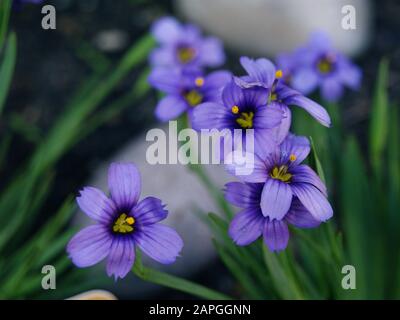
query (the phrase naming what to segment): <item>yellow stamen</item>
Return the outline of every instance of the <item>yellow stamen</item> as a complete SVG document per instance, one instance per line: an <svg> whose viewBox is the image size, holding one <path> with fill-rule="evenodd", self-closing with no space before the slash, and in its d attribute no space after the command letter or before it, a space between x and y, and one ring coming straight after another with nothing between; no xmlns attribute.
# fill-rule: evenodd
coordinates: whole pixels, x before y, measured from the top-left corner
<svg viewBox="0 0 400 320"><path fill-rule="evenodd" d="M276 93L272 93L271 96L270 100L272 101L276 101L277 99L278 98Z"/></svg>
<svg viewBox="0 0 400 320"><path fill-rule="evenodd" d="M250 129L253 127L253 123L254 113L252 112L246 113L248 112L242 112L240 118L236 119L236 122L244 129Z"/></svg>
<svg viewBox="0 0 400 320"><path fill-rule="evenodd" d="M195 82L196 86L200 87L204 85L204 78L202 77L197 77L195 80Z"/></svg>
<svg viewBox="0 0 400 320"><path fill-rule="evenodd" d="M201 103L203 99L203 95L199 93L199 92L195 90L191 90L184 95L186 100L190 106L194 107Z"/></svg>
<svg viewBox="0 0 400 320"><path fill-rule="evenodd" d="M282 182L289 183L293 175L287 172L288 168L288 167L284 165L279 167L274 167L271 173L270 174L271 178L282 181Z"/></svg>
<svg viewBox="0 0 400 320"><path fill-rule="evenodd" d="M324 74L330 73L332 71L334 62L334 57L326 57L321 59L320 59L317 64L318 71Z"/></svg>
<svg viewBox="0 0 400 320"><path fill-rule="evenodd" d="M132 226L135 222L135 219L132 217L127 217L127 214L123 213L122 213L114 223L113 228L112 228L114 232L119 233L128 233L133 231L134 230Z"/></svg>
<svg viewBox="0 0 400 320"><path fill-rule="evenodd" d="M187 63L194 59L195 54L195 50L193 48L187 47L183 47L178 49L178 56L179 60L183 63Z"/></svg>
<svg viewBox="0 0 400 320"><path fill-rule="evenodd" d="M289 158L291 162L295 161L297 159L296 155L292 154L291 154Z"/></svg>
<svg viewBox="0 0 400 320"><path fill-rule="evenodd" d="M275 76L278 80L279 79L283 77L283 74L282 69L281 71L280 69L276 71Z"/></svg>
<svg viewBox="0 0 400 320"><path fill-rule="evenodd" d="M231 110L233 112L231 113L238 114L239 112L239 107L236 105L234 105Z"/></svg>

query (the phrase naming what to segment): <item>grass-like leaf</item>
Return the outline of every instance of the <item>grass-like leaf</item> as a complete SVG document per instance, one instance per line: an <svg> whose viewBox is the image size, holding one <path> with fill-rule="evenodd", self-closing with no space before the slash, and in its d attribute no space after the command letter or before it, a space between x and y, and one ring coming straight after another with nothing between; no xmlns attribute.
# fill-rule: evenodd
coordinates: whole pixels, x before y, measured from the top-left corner
<svg viewBox="0 0 400 320"><path fill-rule="evenodd" d="M16 60L17 43L15 34L11 32L11 34L8 38L5 49L4 54L0 63L0 116L3 110L5 101L8 93L15 66Z"/></svg>
<svg viewBox="0 0 400 320"><path fill-rule="evenodd" d="M198 297L206 299L215 300L227 300L232 299L226 295L192 282L179 277L175 276L159 271L145 267L142 263L141 258L141 254L139 250L137 250L136 253L135 263L133 268L133 272L140 278L143 280L167 287L191 294Z"/></svg>
<svg viewBox="0 0 400 320"><path fill-rule="evenodd" d="M281 298L293 300L294 299L303 299L304 297L302 292L295 280L287 264L282 263L284 253L275 253L270 251L267 247L263 245L263 249L264 259L266 265L271 275L271 278L274 284L274 286L278 292Z"/></svg>
<svg viewBox="0 0 400 320"><path fill-rule="evenodd" d="M375 89L371 111L371 118L369 132L369 142L371 162L377 176L382 168L382 155L387 144L387 140L389 117L389 107L387 91L389 76L389 62L387 59L383 59L380 63L378 72L378 76Z"/></svg>
<svg viewBox="0 0 400 320"><path fill-rule="evenodd" d="M8 30L8 24L11 11L12 3L13 0L2 0L0 3L0 53L1 53L4 43Z"/></svg>

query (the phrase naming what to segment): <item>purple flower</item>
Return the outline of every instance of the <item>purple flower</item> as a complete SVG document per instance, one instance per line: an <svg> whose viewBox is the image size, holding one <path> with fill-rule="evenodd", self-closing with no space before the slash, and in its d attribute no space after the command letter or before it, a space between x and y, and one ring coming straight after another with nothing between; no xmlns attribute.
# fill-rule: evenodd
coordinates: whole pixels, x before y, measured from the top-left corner
<svg viewBox="0 0 400 320"><path fill-rule="evenodd" d="M284 84L284 74L282 70L277 70L272 62L263 58L253 60L247 57L242 57L240 61L244 69L247 71L248 75L241 77L235 77L235 82L243 88L261 87L269 91L270 97L269 99L271 104L277 105L285 114L290 115L290 110L288 106L292 105L300 107L304 109L309 113L324 126L330 126L331 122L330 118L326 110L320 105Z"/></svg>
<svg viewBox="0 0 400 320"><path fill-rule="evenodd" d="M226 71L215 71L204 77L201 71L193 70L187 71L176 68L160 68L154 68L149 77L149 81L151 85L159 90L164 92L167 95L159 101L155 112L158 119L162 121L168 121L176 118L184 112L188 112L190 117L194 108L198 105L205 102L217 102L221 101L222 88L232 79L232 75Z"/></svg>
<svg viewBox="0 0 400 320"><path fill-rule="evenodd" d="M247 245L253 242L262 236L267 247L272 251L279 251L283 250L287 247L289 236L288 223L299 228L311 228L319 226L320 221L315 219L296 197L292 200L290 208L284 218L280 220L268 218L263 215L260 205L264 183L251 183L231 182L225 185L225 198L232 204L243 209L231 221L229 228L229 234L235 243L241 246Z"/></svg>
<svg viewBox="0 0 400 320"><path fill-rule="evenodd" d="M291 84L294 88L307 95L318 87L320 87L322 97L328 101L336 101L342 97L345 87L355 90L359 89L362 77L362 71L345 56L333 48L329 38L325 34L317 32L313 34L308 44L301 50L301 54L295 54L293 57L298 66L292 75Z"/></svg>
<svg viewBox="0 0 400 320"><path fill-rule="evenodd" d="M287 223L293 224L300 227L309 227L316 226L320 222L325 221L332 217L333 211L327 199L327 189L316 173L308 166L300 163L306 158L310 151L309 141L304 137L299 137L289 134L283 143L275 149L275 151L264 157L255 156L254 170L250 175L240 177L243 181L251 184L228 184L226 194L227 200L245 209L231 222L230 234L236 243L244 245L253 241L263 233L265 242L271 250L281 250L285 248L289 237ZM228 171L235 172L234 165L228 165Z"/></svg>
<svg viewBox="0 0 400 320"><path fill-rule="evenodd" d="M161 46L155 49L150 56L150 61L153 66L163 66L172 67L176 66L185 68L192 67L217 67L224 63L225 59L225 55L223 50L223 46L220 40L214 37L203 37L199 29L193 25L182 25L172 17L164 17L155 22L152 28L152 33Z"/></svg>
<svg viewBox="0 0 400 320"><path fill-rule="evenodd" d="M239 129L243 130L254 129L255 148L267 150L274 147L276 143L280 143L284 139L288 132L290 124L290 119L285 118L286 116L277 104L271 104L267 106L268 100L268 91L261 88L254 88L246 89L240 88L233 80L223 88L221 102L210 102L202 103L194 109L192 116L192 127L196 130L208 129L229 130Z"/></svg>
<svg viewBox="0 0 400 320"><path fill-rule="evenodd" d="M157 223L165 219L169 213L159 199L152 197L148 197L140 201L141 181L140 173L132 163L112 163L109 168L108 175L108 181L110 193L109 198L100 190L93 187L85 187L77 198L77 202L81 210L85 212L91 219L95 220L96 224L84 228L71 239L67 246L67 251L74 264L79 267L89 267L107 258L107 272L108 276L114 275L115 279L125 277L132 267L135 259L135 251L136 245L150 257L159 262L165 264L173 263L176 259L183 246L182 240L174 229Z"/></svg>

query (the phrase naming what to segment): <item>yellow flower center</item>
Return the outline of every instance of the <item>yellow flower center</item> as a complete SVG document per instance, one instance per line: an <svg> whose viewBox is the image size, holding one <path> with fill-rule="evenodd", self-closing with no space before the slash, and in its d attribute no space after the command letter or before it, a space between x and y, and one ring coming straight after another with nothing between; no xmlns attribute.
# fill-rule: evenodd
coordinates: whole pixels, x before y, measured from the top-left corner
<svg viewBox="0 0 400 320"><path fill-rule="evenodd" d="M204 84L204 78L202 77L197 77L195 80L195 85L199 87L202 87Z"/></svg>
<svg viewBox="0 0 400 320"><path fill-rule="evenodd" d="M283 77L283 71L281 70L277 70L275 74L275 76L278 80L279 79Z"/></svg>
<svg viewBox="0 0 400 320"><path fill-rule="evenodd" d="M195 54L195 50L193 48L187 47L182 47L178 49L178 59L183 63L187 63L194 59Z"/></svg>
<svg viewBox="0 0 400 320"><path fill-rule="evenodd" d="M193 90L189 90L184 96L189 105L193 107L201 103L203 98L203 95L198 92L199 91Z"/></svg>
<svg viewBox="0 0 400 320"><path fill-rule="evenodd" d="M270 100L273 101L277 101L278 97L276 93L272 93L270 97Z"/></svg>
<svg viewBox="0 0 400 320"><path fill-rule="evenodd" d="M135 224L135 220L134 218L130 216L128 218L127 214L123 213L117 218L117 219L114 223L113 227L113 231L117 233L121 233L123 234L132 232L135 229L131 226Z"/></svg>
<svg viewBox="0 0 400 320"><path fill-rule="evenodd" d="M333 68L333 64L331 60L327 58L323 58L318 62L317 67L320 73L326 74L331 72Z"/></svg>
<svg viewBox="0 0 400 320"><path fill-rule="evenodd" d="M240 117L236 119L236 122L244 129L249 129L253 127L253 123L254 113L252 112L242 112L240 115Z"/></svg>
<svg viewBox="0 0 400 320"><path fill-rule="evenodd" d="M271 178L278 180L279 180L286 183L290 182L292 176L293 175L287 172L288 168L287 166L283 165L279 167L274 167L270 174Z"/></svg>
<svg viewBox="0 0 400 320"><path fill-rule="evenodd" d="M296 155L292 154L291 154L289 158L291 162L295 161L297 159Z"/></svg>

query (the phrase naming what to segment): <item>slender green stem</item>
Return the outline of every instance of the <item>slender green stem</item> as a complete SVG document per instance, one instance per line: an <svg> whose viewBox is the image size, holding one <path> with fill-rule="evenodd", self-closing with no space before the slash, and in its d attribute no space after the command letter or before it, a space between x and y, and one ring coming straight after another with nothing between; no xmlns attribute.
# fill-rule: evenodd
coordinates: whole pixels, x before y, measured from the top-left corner
<svg viewBox="0 0 400 320"><path fill-rule="evenodd" d="M233 298L203 286L181 278L162 272L147 268L140 271L140 272L136 269L134 269L134 273L143 280L167 287L191 294L198 297L211 300L229 300Z"/></svg>
<svg viewBox="0 0 400 320"><path fill-rule="evenodd" d="M141 252L137 251L135 264L132 271L140 278L145 281L154 283L163 286L184 292L202 298L212 300L228 300L232 299L232 298L224 294L187 280L163 272L148 268L143 266L141 259L140 253Z"/></svg>

